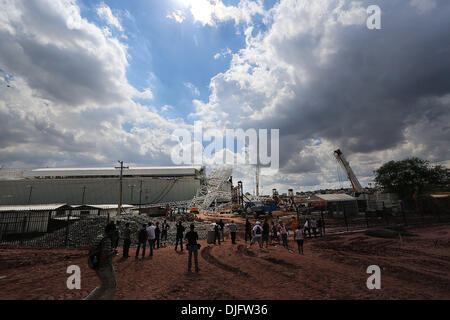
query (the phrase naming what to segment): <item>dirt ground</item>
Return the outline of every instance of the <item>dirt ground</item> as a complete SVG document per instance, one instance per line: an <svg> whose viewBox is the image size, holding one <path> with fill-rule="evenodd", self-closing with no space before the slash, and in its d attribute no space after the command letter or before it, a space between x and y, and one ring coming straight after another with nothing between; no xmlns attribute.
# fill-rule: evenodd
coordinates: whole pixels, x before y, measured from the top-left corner
<svg viewBox="0 0 450 320"><path fill-rule="evenodd" d="M187 273L187 252L176 253L173 246L156 250L153 257L136 260L132 257L126 260L116 257L114 261L118 285L115 299L200 299L204 300L223 299L450 299L450 225L407 229L418 236L395 239L373 238L360 233L305 240L304 255L298 255L294 241L290 237L290 252L277 244L262 250L254 244L249 250L240 233L235 246L228 238L222 245L209 245L203 241L199 257L200 273ZM81 299L99 284L95 273L87 267L85 249L0 249L0 299ZM368 290L365 282L369 276L366 272L367 266L376 264L381 267L381 290ZM66 288L67 268L71 265L78 265L81 269L81 290L70 290ZM134 256L135 251L132 247L130 255Z"/></svg>

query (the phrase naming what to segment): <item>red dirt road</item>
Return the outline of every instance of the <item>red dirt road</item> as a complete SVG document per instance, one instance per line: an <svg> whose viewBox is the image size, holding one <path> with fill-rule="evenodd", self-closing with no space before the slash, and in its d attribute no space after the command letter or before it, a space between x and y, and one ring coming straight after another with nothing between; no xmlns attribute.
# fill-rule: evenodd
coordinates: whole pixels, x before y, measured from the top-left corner
<svg viewBox="0 0 450 320"><path fill-rule="evenodd" d="M290 252L280 246L270 246L262 251L255 245L249 250L240 236L236 245L232 245L227 238L222 246L207 245L204 241L199 255L200 274L187 273L187 252L176 253L172 246L156 250L153 258L123 260L119 257L114 260L118 286L115 299L200 299L204 300L223 299L450 299L450 226L408 229L419 236L397 239L381 239L358 234L331 236L306 241L304 249L305 255L300 255L294 250ZM86 296L98 283L95 273L88 268L86 262L86 250L76 249L49 250L45 249L0 249L0 299L80 299ZM366 286L366 268L373 263L381 268L381 290L368 290ZM81 269L81 290L70 290L66 288L67 268L71 265L78 265ZM292 249L296 248L292 239L289 243ZM132 247L131 254L135 252Z"/></svg>

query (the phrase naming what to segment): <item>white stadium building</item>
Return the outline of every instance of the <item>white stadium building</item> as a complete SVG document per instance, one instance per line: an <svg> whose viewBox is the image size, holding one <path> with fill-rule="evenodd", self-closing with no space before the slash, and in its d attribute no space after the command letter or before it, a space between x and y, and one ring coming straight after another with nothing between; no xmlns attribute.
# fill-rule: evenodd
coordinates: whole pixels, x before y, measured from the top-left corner
<svg viewBox="0 0 450 320"><path fill-rule="evenodd" d="M118 203L119 193L119 180L120 170L113 168L46 168L24 171L19 173L9 174L9 178L0 179L0 205L25 205L59 203L64 203L69 205L92 204L90 205ZM206 176L205 166L181 166L179 167L132 167L123 170L122 195L122 203L137 205L181 201L192 199L201 185L205 182Z"/></svg>

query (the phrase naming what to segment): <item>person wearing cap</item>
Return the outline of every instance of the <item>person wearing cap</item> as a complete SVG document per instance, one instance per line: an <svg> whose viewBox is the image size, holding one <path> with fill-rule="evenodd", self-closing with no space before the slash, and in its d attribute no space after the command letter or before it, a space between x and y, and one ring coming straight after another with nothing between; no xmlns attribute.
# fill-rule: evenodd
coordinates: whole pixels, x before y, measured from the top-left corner
<svg viewBox="0 0 450 320"><path fill-rule="evenodd" d="M191 272L192 260L192 255L194 255L195 271L195 272L199 272L198 261L198 250L200 246L197 242L198 238L198 233L194 231L194 224L190 224L190 231L185 234L185 239L187 240L187 244L186 246L188 250L189 253L188 258L188 272Z"/></svg>
<svg viewBox="0 0 450 320"><path fill-rule="evenodd" d="M250 245L247 247L250 248L253 243L257 241L258 241L259 247L262 248L262 235L263 229L260 225L260 221L256 221L256 225L253 228L253 237L250 242Z"/></svg>

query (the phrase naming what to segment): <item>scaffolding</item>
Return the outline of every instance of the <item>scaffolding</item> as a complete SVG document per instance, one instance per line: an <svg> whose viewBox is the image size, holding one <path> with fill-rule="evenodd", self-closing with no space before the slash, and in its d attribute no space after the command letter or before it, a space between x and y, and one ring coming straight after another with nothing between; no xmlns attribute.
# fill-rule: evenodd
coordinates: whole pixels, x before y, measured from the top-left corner
<svg viewBox="0 0 450 320"><path fill-rule="evenodd" d="M231 186L229 190L225 190L225 186L229 183L232 175L232 168L228 167L219 167L213 169L207 177L206 181L197 191L196 196L192 199L190 203L190 207L192 208L196 207L200 210L206 210L214 203L218 201L225 202L231 202Z"/></svg>

